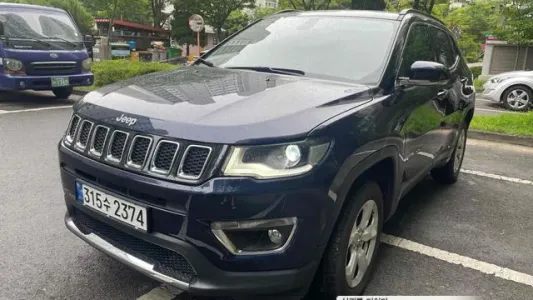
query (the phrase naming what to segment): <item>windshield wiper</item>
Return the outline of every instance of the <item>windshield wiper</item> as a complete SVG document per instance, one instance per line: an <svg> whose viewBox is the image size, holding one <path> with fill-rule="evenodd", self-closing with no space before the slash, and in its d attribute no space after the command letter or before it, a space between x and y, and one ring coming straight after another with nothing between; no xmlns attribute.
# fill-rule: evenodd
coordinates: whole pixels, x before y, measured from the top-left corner
<svg viewBox="0 0 533 300"><path fill-rule="evenodd" d="M200 57L199 56L196 60L196 62L198 62L206 65L210 67L214 67L214 64L213 63L206 60Z"/></svg>
<svg viewBox="0 0 533 300"><path fill-rule="evenodd" d="M74 47L78 47L78 44L74 42L68 40L60 37L50 37L50 39L57 39L65 42L66 43L67 43Z"/></svg>
<svg viewBox="0 0 533 300"><path fill-rule="evenodd" d="M251 66L249 67L245 66L241 66L243 67L225 67L228 69L234 69L251 70L261 72L273 73L290 75L305 76L305 72L300 70L284 68L269 67L259 66Z"/></svg>

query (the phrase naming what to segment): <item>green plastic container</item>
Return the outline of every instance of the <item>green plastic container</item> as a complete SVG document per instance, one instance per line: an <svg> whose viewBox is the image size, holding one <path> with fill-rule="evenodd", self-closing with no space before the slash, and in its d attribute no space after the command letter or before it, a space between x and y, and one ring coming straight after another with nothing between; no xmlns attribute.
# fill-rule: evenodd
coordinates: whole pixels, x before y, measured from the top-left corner
<svg viewBox="0 0 533 300"><path fill-rule="evenodd" d="M181 53L180 49L176 48L167 48L168 56L169 59L179 57L180 55L180 51Z"/></svg>

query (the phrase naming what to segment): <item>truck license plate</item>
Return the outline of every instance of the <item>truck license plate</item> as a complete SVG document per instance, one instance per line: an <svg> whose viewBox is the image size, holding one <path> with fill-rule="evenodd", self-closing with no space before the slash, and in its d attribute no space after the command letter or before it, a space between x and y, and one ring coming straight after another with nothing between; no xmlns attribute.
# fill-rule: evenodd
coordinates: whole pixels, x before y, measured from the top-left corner
<svg viewBox="0 0 533 300"><path fill-rule="evenodd" d="M52 77L51 79L51 83L52 87L62 87L69 86L69 78L67 77Z"/></svg>
<svg viewBox="0 0 533 300"><path fill-rule="evenodd" d="M125 200L115 197L97 189L77 181L76 184L76 199L84 205L98 212L132 226L143 231L147 231L147 208L137 205Z"/></svg>

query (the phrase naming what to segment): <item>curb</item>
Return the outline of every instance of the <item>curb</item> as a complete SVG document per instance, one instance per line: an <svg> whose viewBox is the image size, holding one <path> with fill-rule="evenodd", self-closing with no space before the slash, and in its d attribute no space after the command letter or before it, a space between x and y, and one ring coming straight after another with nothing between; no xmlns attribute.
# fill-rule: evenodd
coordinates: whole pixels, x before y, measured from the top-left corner
<svg viewBox="0 0 533 300"><path fill-rule="evenodd" d="M84 96L89 93L85 91L81 91L74 89L72 92L72 94L80 96Z"/></svg>
<svg viewBox="0 0 533 300"><path fill-rule="evenodd" d="M498 133L489 132L473 130L468 130L468 137L474 139L486 140L495 142L513 144L522 146L533 147L533 137L526 137L510 135Z"/></svg>

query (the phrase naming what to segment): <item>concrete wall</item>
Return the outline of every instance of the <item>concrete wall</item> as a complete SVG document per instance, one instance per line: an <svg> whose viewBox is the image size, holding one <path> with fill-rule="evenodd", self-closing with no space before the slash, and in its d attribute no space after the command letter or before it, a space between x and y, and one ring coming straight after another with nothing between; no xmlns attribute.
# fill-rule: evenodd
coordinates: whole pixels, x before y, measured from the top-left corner
<svg viewBox="0 0 533 300"><path fill-rule="evenodd" d="M521 46L508 43L504 41L487 41L483 62L482 73L483 79L500 73L519 70L533 70L533 46Z"/></svg>

